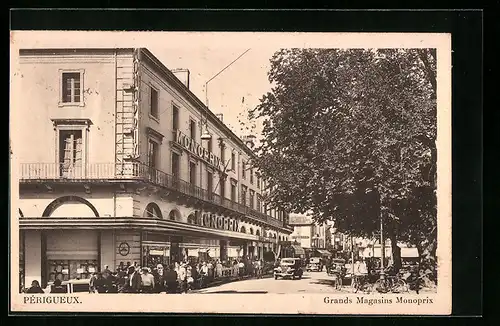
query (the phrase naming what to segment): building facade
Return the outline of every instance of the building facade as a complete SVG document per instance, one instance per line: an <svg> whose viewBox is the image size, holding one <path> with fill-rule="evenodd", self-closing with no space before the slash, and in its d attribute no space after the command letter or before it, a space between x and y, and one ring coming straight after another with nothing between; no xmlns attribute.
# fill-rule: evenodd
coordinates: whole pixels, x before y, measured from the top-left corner
<svg viewBox="0 0 500 326"><path fill-rule="evenodd" d="M290 241L304 249L307 256L322 255L328 255L331 253L327 250L332 250L332 237L331 230L333 226L333 222L329 221L319 224L313 221L311 214L297 214L293 213L288 215L289 223L293 227L293 231L290 237Z"/></svg>
<svg viewBox="0 0 500 326"><path fill-rule="evenodd" d="M148 49L20 49L20 72L23 76L20 87L27 92L20 100L19 115L26 132L18 133L16 155L20 162L20 199L19 204L20 252L20 275L22 284L30 284L32 280L40 280L43 286L57 278L64 280L89 277L92 272L129 263L150 266L195 258L228 260L240 257L262 257L265 251L276 250L279 239L287 240L292 230L284 224L287 214L268 207L261 197L265 185L251 164L254 154L249 146L239 138L214 114L168 69Z"/></svg>

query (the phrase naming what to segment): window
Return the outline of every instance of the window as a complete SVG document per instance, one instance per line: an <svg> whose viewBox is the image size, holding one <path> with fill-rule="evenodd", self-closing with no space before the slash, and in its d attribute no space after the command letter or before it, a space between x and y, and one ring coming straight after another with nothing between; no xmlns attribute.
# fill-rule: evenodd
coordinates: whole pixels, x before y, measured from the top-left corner
<svg viewBox="0 0 500 326"><path fill-rule="evenodd" d="M237 192L237 187L235 183L231 183L231 200L234 202L236 202L237 197L236 190Z"/></svg>
<svg viewBox="0 0 500 326"><path fill-rule="evenodd" d="M258 212L261 212L262 208L261 198L260 195L259 196L258 194L256 199L257 203L256 208Z"/></svg>
<svg viewBox="0 0 500 326"><path fill-rule="evenodd" d="M196 140L196 122L194 120L190 119L190 138L194 140Z"/></svg>
<svg viewBox="0 0 500 326"><path fill-rule="evenodd" d="M154 141L150 139L148 142L148 166L151 168L156 168L157 166L158 156L159 144Z"/></svg>
<svg viewBox="0 0 500 326"><path fill-rule="evenodd" d="M175 105L173 105L172 112L172 129L175 131L179 129L179 108Z"/></svg>
<svg viewBox="0 0 500 326"><path fill-rule="evenodd" d="M196 185L196 163L194 162L190 162L189 166L190 170L190 176L189 181L192 185Z"/></svg>
<svg viewBox="0 0 500 326"><path fill-rule="evenodd" d="M242 184L241 195L241 202L245 207L246 205L246 198L247 190L246 186L243 186Z"/></svg>
<svg viewBox="0 0 500 326"><path fill-rule="evenodd" d="M254 209L254 202L255 194L253 190L251 190L250 193L250 199L249 197L250 204L250 208L253 209Z"/></svg>
<svg viewBox="0 0 500 326"><path fill-rule="evenodd" d="M209 171L207 171L207 190L210 197L213 191L213 174Z"/></svg>
<svg viewBox="0 0 500 326"><path fill-rule="evenodd" d="M170 211L169 215L169 219L173 221L180 221L181 219L181 215L179 211L175 209L174 209Z"/></svg>
<svg viewBox="0 0 500 326"><path fill-rule="evenodd" d="M257 174L256 178L257 188L260 189L260 178Z"/></svg>
<svg viewBox="0 0 500 326"><path fill-rule="evenodd" d="M161 219L162 217L161 209L159 207L156 203L149 203L146 207L144 214L145 217Z"/></svg>
<svg viewBox="0 0 500 326"><path fill-rule="evenodd" d="M82 90L82 78L83 72L62 72L62 94L61 102L65 104L78 104L82 103L82 99L83 95Z"/></svg>
<svg viewBox="0 0 500 326"><path fill-rule="evenodd" d="M78 259L72 260L51 260L47 260L47 271L48 281L52 283L55 279L59 279L62 281L67 281L71 279L89 279L92 273L99 271L99 266L97 260L88 260L84 259L82 260Z"/></svg>
<svg viewBox="0 0 500 326"><path fill-rule="evenodd" d="M220 145L220 158L222 163L224 167L225 170L227 167L227 163L225 159L225 147L224 143L221 142Z"/></svg>
<svg viewBox="0 0 500 326"><path fill-rule="evenodd" d="M150 87L150 97L151 95L150 102L150 113L153 117L158 118L158 91L152 87Z"/></svg>
<svg viewBox="0 0 500 326"><path fill-rule="evenodd" d="M211 137L207 142L207 149L209 152L213 152L212 142L212 138L214 137Z"/></svg>
<svg viewBox="0 0 500 326"><path fill-rule="evenodd" d="M172 152L172 161L171 168L172 166L172 171L171 171L174 178L179 178L180 174L180 155L175 152Z"/></svg>
<svg viewBox="0 0 500 326"><path fill-rule="evenodd" d="M231 155L231 169L234 171L236 171L236 156L234 152Z"/></svg>
<svg viewBox="0 0 500 326"><path fill-rule="evenodd" d="M61 176L68 177L80 175L82 173L83 159L83 145L82 130L61 130L59 133L59 158L60 170Z"/></svg>
<svg viewBox="0 0 500 326"><path fill-rule="evenodd" d="M243 160L242 162L242 178L245 179L246 177L246 164Z"/></svg>
<svg viewBox="0 0 500 326"><path fill-rule="evenodd" d="M250 172L250 183L253 184L254 178L253 170L251 167Z"/></svg>
<svg viewBox="0 0 500 326"><path fill-rule="evenodd" d="M219 181L220 193L221 199L224 200L225 196L225 180L222 176Z"/></svg>
<svg viewBox="0 0 500 326"><path fill-rule="evenodd" d="M194 213L192 213L188 216L187 221L190 224L198 224L196 223L197 221L196 214Z"/></svg>

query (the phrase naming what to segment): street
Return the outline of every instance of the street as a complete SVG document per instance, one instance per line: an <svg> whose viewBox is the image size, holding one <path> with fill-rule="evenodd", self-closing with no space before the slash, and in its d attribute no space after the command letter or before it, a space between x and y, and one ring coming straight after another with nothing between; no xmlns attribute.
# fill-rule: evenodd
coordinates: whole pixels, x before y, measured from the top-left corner
<svg viewBox="0 0 500 326"><path fill-rule="evenodd" d="M300 293L349 293L351 290L350 286L344 286L340 292L334 288L332 278L327 275L326 271L321 272L304 272L302 279L285 279L279 278L276 280L272 277L268 277L260 279L251 279L233 282L191 292L194 293L225 293L229 294L234 293L252 293L263 294L268 293L277 294Z"/></svg>

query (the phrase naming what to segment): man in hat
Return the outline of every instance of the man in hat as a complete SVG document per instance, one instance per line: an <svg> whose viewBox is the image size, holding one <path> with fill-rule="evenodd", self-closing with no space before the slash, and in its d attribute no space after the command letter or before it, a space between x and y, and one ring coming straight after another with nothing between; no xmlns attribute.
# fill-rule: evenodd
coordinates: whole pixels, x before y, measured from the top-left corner
<svg viewBox="0 0 500 326"><path fill-rule="evenodd" d="M127 287L127 292L130 293L137 293L140 291L141 285L141 276L137 270L135 270L134 266L129 266L128 272Z"/></svg>
<svg viewBox="0 0 500 326"><path fill-rule="evenodd" d="M165 275L164 268L162 264L157 264L153 274L154 278L155 286L155 292L158 293L165 291Z"/></svg>
<svg viewBox="0 0 500 326"><path fill-rule="evenodd" d="M167 293L175 293L177 292L178 284L178 276L174 266L170 266L166 272L165 275L165 280Z"/></svg>

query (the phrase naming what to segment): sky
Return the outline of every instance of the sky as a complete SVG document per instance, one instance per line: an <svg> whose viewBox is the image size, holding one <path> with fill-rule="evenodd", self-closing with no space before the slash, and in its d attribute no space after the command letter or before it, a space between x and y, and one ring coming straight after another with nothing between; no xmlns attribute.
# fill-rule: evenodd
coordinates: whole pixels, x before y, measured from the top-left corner
<svg viewBox="0 0 500 326"><path fill-rule="evenodd" d="M209 107L213 113L222 113L224 122L240 137L247 134L247 129L241 129L239 118L247 118L246 112L258 105L261 98L271 87L267 75L270 67L269 60L275 52L281 48L366 48L389 47L439 47L443 40L436 34L405 34L383 33L377 34L347 33L293 33L213 32L129 32L73 31L11 31L11 66L16 62L15 50L19 48L74 48L91 47L95 48L136 47L147 47L168 69L185 68L190 69L190 90L205 103L205 83L231 62L248 49L249 51L209 83L208 91ZM261 136L261 120L254 132L259 140ZM246 126L252 125L247 120Z"/></svg>
<svg viewBox="0 0 500 326"><path fill-rule="evenodd" d="M254 47L243 47L239 46L227 49L207 48L202 48L197 51L183 48L167 48L160 46L152 46L148 49L170 69L181 68L187 68L190 72L190 90L205 104L205 84L208 80L208 100L210 110L214 113L222 113L224 122L239 136L250 132L247 116L247 112L258 105L262 96L271 89L267 74L270 68L269 60L277 49L261 49ZM215 78L209 81L213 77L243 53L246 53ZM256 133L261 134L261 123L257 123ZM246 122L244 126L240 125L239 120Z"/></svg>
<svg viewBox="0 0 500 326"><path fill-rule="evenodd" d="M254 108L265 93L269 91L271 86L268 80L269 61L272 56L280 47L271 42L263 42L254 36L253 40L244 37L242 33L177 33L155 32L109 32L35 31L31 32L15 32L10 41L23 48L64 48L73 47L77 48L86 47L103 48L126 47L144 47L151 51L168 69L187 68L190 72L190 90L205 104L205 83L247 50L247 52L215 78L209 82L208 89L209 109L214 113L222 113L224 123L230 127L236 135L241 137L250 131L244 128L251 126L247 118L248 110ZM262 127L261 122L257 121L254 132L259 139ZM242 119L246 122L245 126L239 125Z"/></svg>

